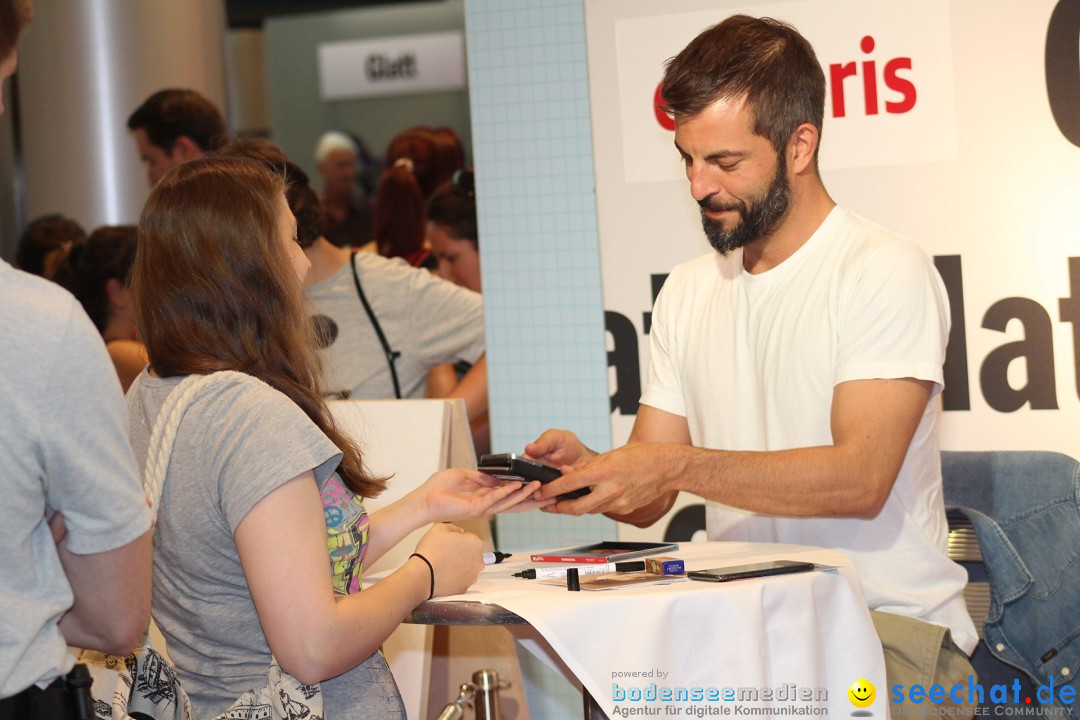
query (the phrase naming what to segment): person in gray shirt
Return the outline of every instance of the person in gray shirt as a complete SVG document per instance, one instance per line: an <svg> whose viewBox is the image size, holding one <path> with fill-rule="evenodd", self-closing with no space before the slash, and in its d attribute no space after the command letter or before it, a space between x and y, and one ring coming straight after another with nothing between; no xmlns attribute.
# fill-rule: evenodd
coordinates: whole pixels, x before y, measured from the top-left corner
<svg viewBox="0 0 1080 720"><path fill-rule="evenodd" d="M0 423L0 486L4 498L0 510L0 596L0 698L8 698L33 686L42 688L70 671L75 661L68 644L121 655L130 652L148 623L150 590L150 517L127 436L127 417L118 380L99 334L76 300L56 284L14 269L0 260Z"/></svg>
<svg viewBox="0 0 1080 720"><path fill-rule="evenodd" d="M325 393L339 399L424 398L430 369L446 364L461 363L470 366L461 379L441 386L438 393L426 396L464 399L478 453L487 449L486 413L488 407L483 305L480 294L458 286L401 260L335 246L322 235L322 209L306 174L273 143L263 139L240 139L225 146L214 154L260 160L287 179L286 197L297 222L297 240L312 266L303 281L316 334Z"/></svg>
<svg viewBox="0 0 1080 720"><path fill-rule="evenodd" d="M126 418L119 384L99 334L73 296L47 280L21 272L0 260L0 476L0 684L0 718L64 717L64 677L76 662L68 644L123 655L131 650L147 626L150 597L150 516L127 437ZM0 0L0 81L15 72L17 38L32 14L29 1Z"/></svg>
<svg viewBox="0 0 1080 720"><path fill-rule="evenodd" d="M480 539L445 521L543 505L531 499L539 484L499 483L471 469L437 472L411 494L368 516L362 498L378 495L387 482L366 472L359 447L336 427L323 399L302 285L309 264L296 240L296 221L286 201L284 180L258 161L230 156L194 159L170 170L154 188L143 211L132 281L137 325L149 351L150 367L134 383L128 395L135 458L146 465L153 424L171 391L187 376L225 371L191 394L178 424L165 478L155 538L153 612L197 718L220 714L246 690L264 684L272 653L282 669L304 684L321 683L327 718L404 717L400 696L378 647L416 605L434 596L464 592L483 567ZM360 593L361 571L414 530L435 522L402 567Z"/></svg>

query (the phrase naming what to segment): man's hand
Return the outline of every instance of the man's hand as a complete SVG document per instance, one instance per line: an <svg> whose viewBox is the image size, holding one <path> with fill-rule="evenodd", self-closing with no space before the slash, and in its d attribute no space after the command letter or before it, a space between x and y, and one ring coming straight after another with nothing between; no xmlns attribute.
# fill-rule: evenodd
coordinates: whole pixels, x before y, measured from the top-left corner
<svg viewBox="0 0 1080 720"><path fill-rule="evenodd" d="M554 429L549 429L533 442L525 446L525 454L529 457L557 467L579 467L597 456L595 452L587 448L574 433L566 430Z"/></svg>
<svg viewBox="0 0 1080 720"><path fill-rule="evenodd" d="M565 514L605 513L615 519L643 526L649 525L669 510L677 495L677 490L670 489L671 480L685 470L682 457L689 448L679 445L636 444L624 446L596 456L589 462L578 467L563 466L564 476L545 485L541 491L541 497L548 498L583 487L592 488L589 494L577 499L560 501L545 510Z"/></svg>
<svg viewBox="0 0 1080 720"><path fill-rule="evenodd" d="M687 418L641 404L628 445L604 454L598 454L584 446L574 434L564 430L549 430L524 449L529 456L560 467L565 476L548 484L538 496L548 498L582 487L592 487L590 494L576 500L564 500L543 509L548 512L572 514L605 513L614 519L644 527L650 525L665 514L674 503L678 491L667 487L671 478L676 477L687 453L692 451Z"/></svg>

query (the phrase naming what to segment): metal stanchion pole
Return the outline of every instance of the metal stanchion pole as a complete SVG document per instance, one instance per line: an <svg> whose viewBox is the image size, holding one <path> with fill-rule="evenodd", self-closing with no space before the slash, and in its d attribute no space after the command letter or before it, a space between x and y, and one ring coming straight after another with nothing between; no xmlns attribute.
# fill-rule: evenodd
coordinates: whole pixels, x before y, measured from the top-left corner
<svg viewBox="0 0 1080 720"><path fill-rule="evenodd" d="M475 720L501 720L498 690L502 688L509 687L510 683L499 679L497 671L488 669L477 670L473 675L471 683L464 683L460 686L458 698L445 706L435 720L462 720L464 712L464 707L471 702L475 706Z"/></svg>
<svg viewBox="0 0 1080 720"><path fill-rule="evenodd" d="M500 681L496 671L487 669L475 672L472 677L473 684L476 688L475 708L476 712L476 720L501 720L498 689L509 686L509 681Z"/></svg>

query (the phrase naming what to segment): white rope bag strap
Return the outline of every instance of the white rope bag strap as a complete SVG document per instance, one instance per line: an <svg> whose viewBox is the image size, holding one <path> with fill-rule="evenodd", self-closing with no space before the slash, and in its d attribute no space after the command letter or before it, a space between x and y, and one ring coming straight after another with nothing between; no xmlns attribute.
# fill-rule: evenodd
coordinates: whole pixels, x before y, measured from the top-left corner
<svg viewBox="0 0 1080 720"><path fill-rule="evenodd" d="M163 487L170 460L172 448L180 424L190 402L201 390L213 383L225 381L254 383L265 385L261 380L250 375L236 371L220 371L205 375L189 375L170 392L158 413L151 434L147 459L143 477L144 490L151 503L152 515L156 517Z"/></svg>
<svg viewBox="0 0 1080 720"><path fill-rule="evenodd" d="M154 422L144 474L144 489L152 504L152 514L156 518L164 481L169 465L172 447L183 416L192 399L202 390L213 383L247 383L270 387L258 378L236 371L220 371L206 375L192 375L185 378L168 395ZM291 720L295 718L325 718L321 687L318 683L310 685L304 684L281 669L276 659L272 656L265 683L243 693L224 714L218 716L213 720L227 720L234 717L264 717L270 720ZM133 686L130 682L124 689L131 690Z"/></svg>

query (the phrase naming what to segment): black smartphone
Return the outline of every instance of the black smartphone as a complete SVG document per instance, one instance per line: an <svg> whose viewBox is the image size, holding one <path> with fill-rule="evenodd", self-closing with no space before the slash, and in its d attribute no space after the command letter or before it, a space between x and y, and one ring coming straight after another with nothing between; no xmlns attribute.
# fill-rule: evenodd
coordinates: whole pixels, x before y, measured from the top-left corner
<svg viewBox="0 0 1080 720"><path fill-rule="evenodd" d="M809 562L781 560L687 572L688 579L712 582L723 582L740 579L811 571L815 570L815 565Z"/></svg>
<svg viewBox="0 0 1080 720"><path fill-rule="evenodd" d="M511 453L482 455L478 464L477 469L500 480L528 482L537 480L545 484L561 476L561 471L557 468L542 462ZM589 488L583 488L560 495L561 498L571 499L580 497L590 492Z"/></svg>

